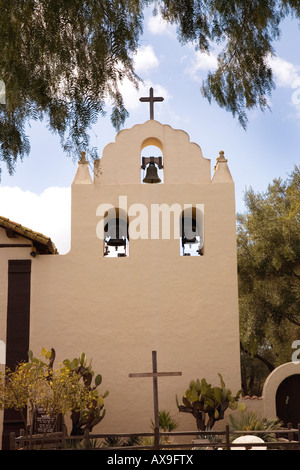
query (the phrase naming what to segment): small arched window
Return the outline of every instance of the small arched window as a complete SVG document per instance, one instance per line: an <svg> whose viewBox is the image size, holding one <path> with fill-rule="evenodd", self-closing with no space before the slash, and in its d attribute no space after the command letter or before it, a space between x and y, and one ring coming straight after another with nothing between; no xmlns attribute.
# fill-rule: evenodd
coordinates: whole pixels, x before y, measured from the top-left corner
<svg viewBox="0 0 300 470"><path fill-rule="evenodd" d="M194 207L192 207L184 210L181 215L180 228L180 254L183 256L203 256L203 217L200 211Z"/></svg>
<svg viewBox="0 0 300 470"><path fill-rule="evenodd" d="M124 257L129 256L129 239L128 220L127 215L124 210L117 209L112 209L106 213L105 217L104 228L104 256L113 257Z"/></svg>
<svg viewBox="0 0 300 470"><path fill-rule="evenodd" d="M141 154L141 182L145 184L163 183L163 164L162 145L158 139L147 139L143 144Z"/></svg>

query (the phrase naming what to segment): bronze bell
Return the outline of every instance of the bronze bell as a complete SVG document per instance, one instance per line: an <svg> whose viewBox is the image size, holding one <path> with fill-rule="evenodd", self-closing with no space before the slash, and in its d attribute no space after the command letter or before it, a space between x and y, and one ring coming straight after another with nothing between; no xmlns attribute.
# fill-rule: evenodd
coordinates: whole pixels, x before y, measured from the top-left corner
<svg viewBox="0 0 300 470"><path fill-rule="evenodd" d="M121 238L114 239L110 238L112 239L108 239L106 243L107 243L108 247L109 246L115 247L126 246L126 239L119 239Z"/></svg>
<svg viewBox="0 0 300 470"><path fill-rule="evenodd" d="M183 217L182 220L182 245L189 244L194 244L198 243L197 236L201 235L200 234L198 225L195 219L188 217Z"/></svg>
<svg viewBox="0 0 300 470"><path fill-rule="evenodd" d="M161 180L158 176L157 172L157 168L155 164L155 163L150 162L149 166L148 166L145 178L143 180L144 183L149 183L151 184L156 183L160 183L161 181Z"/></svg>
<svg viewBox="0 0 300 470"><path fill-rule="evenodd" d="M105 241L108 246L117 247L122 246L126 246L126 242L128 237L127 224L121 219L118 218L109 220L107 224L105 225L104 230L106 233Z"/></svg>

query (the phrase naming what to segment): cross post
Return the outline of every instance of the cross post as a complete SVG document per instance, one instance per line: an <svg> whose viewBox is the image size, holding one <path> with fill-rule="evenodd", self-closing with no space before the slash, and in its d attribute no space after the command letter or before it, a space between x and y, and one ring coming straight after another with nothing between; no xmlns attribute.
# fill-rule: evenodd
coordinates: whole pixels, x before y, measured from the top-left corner
<svg viewBox="0 0 300 470"><path fill-rule="evenodd" d="M142 102L149 102L150 106L150 120L153 120L154 118L154 102L163 101L164 101L164 98L162 97L154 97L153 94L153 88L151 87L149 91L150 96L148 97L141 97L139 100Z"/></svg>
<svg viewBox="0 0 300 470"><path fill-rule="evenodd" d="M133 373L129 374L130 379L131 378L152 377L153 381L153 394L154 416L154 447L157 451L159 448L159 416L158 393L158 377L169 376L181 376L183 372L157 372L157 352L152 350L152 373Z"/></svg>

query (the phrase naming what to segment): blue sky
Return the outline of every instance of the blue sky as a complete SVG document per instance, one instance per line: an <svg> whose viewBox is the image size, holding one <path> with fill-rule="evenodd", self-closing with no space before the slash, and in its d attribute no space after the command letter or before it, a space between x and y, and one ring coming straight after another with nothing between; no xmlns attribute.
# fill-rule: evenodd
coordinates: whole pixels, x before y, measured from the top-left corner
<svg viewBox="0 0 300 470"><path fill-rule="evenodd" d="M128 128L149 119L149 105L139 102L139 97L148 95L150 85L154 88L155 95L165 97L164 102L155 104L155 118L162 123L187 132L191 140L201 146L204 157L211 159L212 170L220 150L224 150L235 184L237 213L245 210L243 199L245 189L251 187L256 191L264 192L275 177L287 178L295 164L299 165L300 109L300 58L295 39L300 35L298 23L290 18L283 23L281 40L275 43L276 56L271 59L276 85L270 100L271 111L253 110L248 115L249 123L246 132L231 115L214 104L210 105L200 92L202 80L206 78L207 72L214 67L216 59L214 53L209 56L196 52L192 45L182 46L178 41L175 28L166 24L158 17L146 14L143 35L135 61L137 74L145 81L136 92L127 81L122 86L126 106L130 114L123 127ZM15 174L11 177L3 166L0 188L0 215L4 216L51 237L61 253L68 252L70 240L70 187L78 164L65 155L60 146L59 138L48 131L46 122L33 122L28 130L31 144L30 156L17 164ZM100 157L104 146L114 140L116 133L110 122L108 106L106 117L100 119L90 132L92 145L97 146Z"/></svg>

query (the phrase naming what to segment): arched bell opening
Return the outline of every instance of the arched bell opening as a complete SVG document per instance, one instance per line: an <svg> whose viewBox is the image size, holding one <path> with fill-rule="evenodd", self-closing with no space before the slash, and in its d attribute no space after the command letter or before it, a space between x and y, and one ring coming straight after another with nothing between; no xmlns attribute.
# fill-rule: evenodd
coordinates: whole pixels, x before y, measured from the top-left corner
<svg viewBox="0 0 300 470"><path fill-rule="evenodd" d="M104 231L104 256L109 257L125 257L129 256L129 226L127 214L122 210L116 208L112 209L105 214Z"/></svg>
<svg viewBox="0 0 300 470"><path fill-rule="evenodd" d="M203 227L203 214L199 210L194 207L183 210L181 215L180 226L180 252L181 256L202 256L204 252Z"/></svg>
<svg viewBox="0 0 300 470"><path fill-rule="evenodd" d="M162 145L158 139L148 139L142 144L141 159L141 182L144 184L156 184L163 183L163 164Z"/></svg>

